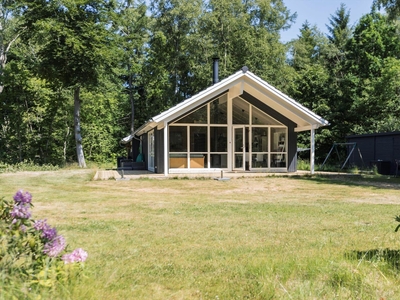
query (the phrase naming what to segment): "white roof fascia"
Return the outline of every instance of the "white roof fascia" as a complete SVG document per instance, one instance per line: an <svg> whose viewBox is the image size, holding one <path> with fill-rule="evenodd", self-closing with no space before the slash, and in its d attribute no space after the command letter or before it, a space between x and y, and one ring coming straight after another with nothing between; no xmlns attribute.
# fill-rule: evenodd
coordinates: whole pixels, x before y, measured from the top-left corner
<svg viewBox="0 0 400 300"><path fill-rule="evenodd" d="M133 140L134 135L131 134L129 135L128 136L121 139L120 144L126 144L130 142L131 142L132 138Z"/></svg>
<svg viewBox="0 0 400 300"><path fill-rule="evenodd" d="M166 127L167 126L167 122L163 121L165 122L159 122L157 126L157 129L160 130Z"/></svg>
<svg viewBox="0 0 400 300"><path fill-rule="evenodd" d="M152 120L154 119L151 119L148 121L136 130L133 134L134 135L140 136L141 135L144 133L149 131L155 127L156 127L157 124Z"/></svg>
<svg viewBox="0 0 400 300"><path fill-rule="evenodd" d="M303 126L295 128L295 132L308 131L312 129L317 129L321 126L317 126L309 125L307 126Z"/></svg>

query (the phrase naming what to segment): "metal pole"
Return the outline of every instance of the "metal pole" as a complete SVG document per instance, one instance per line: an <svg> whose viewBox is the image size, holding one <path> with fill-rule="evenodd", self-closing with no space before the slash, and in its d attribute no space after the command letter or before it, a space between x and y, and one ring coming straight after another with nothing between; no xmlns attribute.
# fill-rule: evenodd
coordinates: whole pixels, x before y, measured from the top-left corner
<svg viewBox="0 0 400 300"><path fill-rule="evenodd" d="M167 177L169 173L169 159L168 154L169 156L169 152L168 143L169 145L168 136L168 124L164 124L164 126L165 126L163 130L164 130L164 175Z"/></svg>
<svg viewBox="0 0 400 300"><path fill-rule="evenodd" d="M311 174L314 174L315 164L315 131L313 127L311 129L311 145L310 162L310 170Z"/></svg>

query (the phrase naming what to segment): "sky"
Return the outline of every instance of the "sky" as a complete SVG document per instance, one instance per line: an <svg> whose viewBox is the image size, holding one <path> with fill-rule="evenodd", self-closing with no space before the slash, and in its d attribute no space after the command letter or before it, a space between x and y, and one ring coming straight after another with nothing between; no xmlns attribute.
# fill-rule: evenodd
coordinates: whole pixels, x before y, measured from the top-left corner
<svg viewBox="0 0 400 300"><path fill-rule="evenodd" d="M297 18L295 24L292 25L290 29L281 33L281 42L287 42L299 36L301 25L307 20L312 25L316 25L320 31L326 34L328 33L326 26L329 22L329 18L333 15L340 6L341 2L345 4L347 9L350 10L350 25L354 25L359 20L361 16L370 12L373 0L283 0L285 6L289 9L291 13L297 12Z"/></svg>

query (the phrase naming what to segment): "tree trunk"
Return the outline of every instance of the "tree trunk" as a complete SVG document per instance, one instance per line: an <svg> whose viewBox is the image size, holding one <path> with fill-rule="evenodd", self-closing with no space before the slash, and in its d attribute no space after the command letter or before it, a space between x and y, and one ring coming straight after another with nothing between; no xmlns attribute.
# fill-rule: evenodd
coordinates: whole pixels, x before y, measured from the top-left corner
<svg viewBox="0 0 400 300"><path fill-rule="evenodd" d="M81 87L77 86L74 89L74 120L75 136L76 146L77 156L79 167L84 168L86 168L86 166L83 149L82 142L80 123L80 96L79 98L80 92L80 88Z"/></svg>
<svg viewBox="0 0 400 300"><path fill-rule="evenodd" d="M134 131L134 104L133 89L132 76L131 71L131 67L129 63L128 65L128 76L129 93L129 97L131 105L131 135L133 135Z"/></svg>
<svg viewBox="0 0 400 300"><path fill-rule="evenodd" d="M23 28L21 32L17 33L11 40L7 45L4 41L4 30L5 30L2 25L2 22L0 22L0 31L3 36L2 37L0 41L0 75L3 75L4 70L7 62L7 58L8 52L9 52L11 47L16 41L20 35L23 30L25 30L25 28ZM2 93L4 88L4 85L2 81L0 84L0 93Z"/></svg>

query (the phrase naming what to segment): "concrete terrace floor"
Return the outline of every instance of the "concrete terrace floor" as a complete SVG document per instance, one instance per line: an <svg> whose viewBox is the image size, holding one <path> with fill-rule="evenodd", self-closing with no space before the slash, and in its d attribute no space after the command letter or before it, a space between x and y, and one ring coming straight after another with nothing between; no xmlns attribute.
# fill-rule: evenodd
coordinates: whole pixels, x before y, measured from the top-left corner
<svg viewBox="0 0 400 300"><path fill-rule="evenodd" d="M144 170L121 170L114 169L110 170L98 170L92 180L130 180L147 178L150 179L160 179L183 178L210 178L222 180L247 177L257 177L278 176L282 177L299 176L309 176L311 175L310 171L300 171L287 173L285 172L274 173L268 172L236 171L231 172L225 171L221 174L222 171L197 173L181 173L177 174L173 173L166 176L163 174L158 174ZM315 172L314 175L339 176L359 176L358 174L354 174L333 172Z"/></svg>

